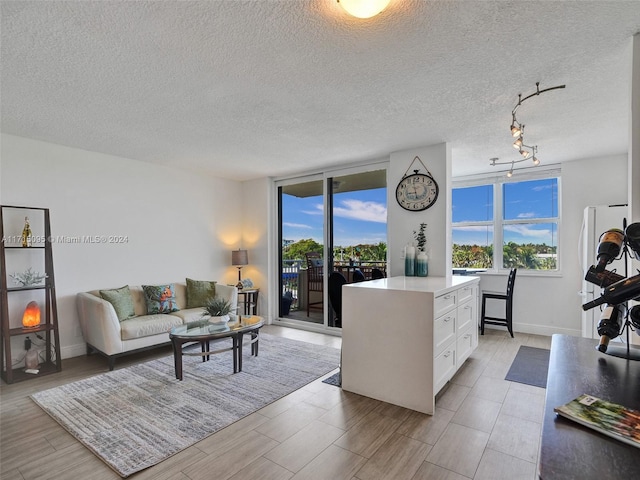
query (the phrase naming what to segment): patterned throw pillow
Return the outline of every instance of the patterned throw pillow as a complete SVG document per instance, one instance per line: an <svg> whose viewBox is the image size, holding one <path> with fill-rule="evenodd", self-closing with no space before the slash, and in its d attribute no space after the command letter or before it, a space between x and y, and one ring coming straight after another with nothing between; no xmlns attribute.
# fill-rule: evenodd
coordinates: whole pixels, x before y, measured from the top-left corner
<svg viewBox="0 0 640 480"><path fill-rule="evenodd" d="M102 298L112 304L113 306L119 321L123 321L136 316L134 309L134 302L128 285L117 289L105 290L100 290L99 292Z"/></svg>
<svg viewBox="0 0 640 480"><path fill-rule="evenodd" d="M174 284L167 284L165 285L157 285L153 286L145 285L141 285L144 292L147 310L147 314L163 314L180 310L176 301L175 288Z"/></svg>
<svg viewBox="0 0 640 480"><path fill-rule="evenodd" d="M192 308L205 307L209 302L209 301L215 297L215 281L200 281L186 278L186 286L187 308Z"/></svg>

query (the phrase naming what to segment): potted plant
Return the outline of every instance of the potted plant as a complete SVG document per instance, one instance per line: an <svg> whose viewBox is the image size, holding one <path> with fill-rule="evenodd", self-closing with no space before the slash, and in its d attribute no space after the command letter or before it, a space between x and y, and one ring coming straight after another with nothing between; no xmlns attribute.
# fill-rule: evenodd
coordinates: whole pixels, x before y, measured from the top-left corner
<svg viewBox="0 0 640 480"><path fill-rule="evenodd" d="M220 297L214 297L204 308L203 317L210 316L210 321L213 323L225 323L230 320L231 304L226 300Z"/></svg>

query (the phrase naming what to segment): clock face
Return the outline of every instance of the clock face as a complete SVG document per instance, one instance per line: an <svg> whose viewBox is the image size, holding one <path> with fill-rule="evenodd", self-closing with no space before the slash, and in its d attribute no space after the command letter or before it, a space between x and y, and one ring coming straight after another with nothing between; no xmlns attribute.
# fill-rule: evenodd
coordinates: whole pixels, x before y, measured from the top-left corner
<svg viewBox="0 0 640 480"><path fill-rule="evenodd" d="M431 176L417 173L405 177L401 180L396 189L396 198L400 206L410 211L422 211L432 206L437 199L439 191L437 183Z"/></svg>

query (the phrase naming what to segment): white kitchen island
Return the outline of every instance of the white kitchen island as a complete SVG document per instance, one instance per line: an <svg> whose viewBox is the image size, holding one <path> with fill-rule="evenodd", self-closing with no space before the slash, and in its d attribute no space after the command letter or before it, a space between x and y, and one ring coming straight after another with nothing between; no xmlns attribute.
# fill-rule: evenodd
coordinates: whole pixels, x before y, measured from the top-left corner
<svg viewBox="0 0 640 480"><path fill-rule="evenodd" d="M394 277L345 285L343 289L342 308L342 389L427 414L433 414L436 394L454 374L477 346L478 302L479 277L454 275L449 277Z"/></svg>

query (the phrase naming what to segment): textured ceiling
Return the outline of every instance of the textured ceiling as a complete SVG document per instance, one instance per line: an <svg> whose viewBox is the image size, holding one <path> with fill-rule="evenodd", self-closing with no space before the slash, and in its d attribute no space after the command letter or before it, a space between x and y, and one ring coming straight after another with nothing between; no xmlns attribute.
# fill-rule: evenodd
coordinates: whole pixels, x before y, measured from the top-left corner
<svg viewBox="0 0 640 480"><path fill-rule="evenodd" d="M452 146L454 176L493 170L487 159L518 160L508 129L518 93L531 94L539 80L541 89L564 83L568 86L526 101L518 110L518 118L526 124L527 144L537 144L543 164L627 152L632 36L640 30L640 1L457 1L393 0L382 14L366 21L349 17L334 0L98 1L1 1L1 132L139 160L182 167L240 180L280 175L386 157L392 152L446 141Z"/></svg>

